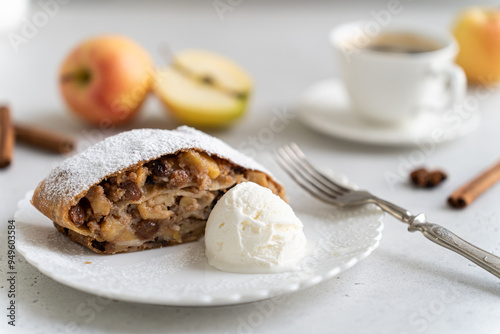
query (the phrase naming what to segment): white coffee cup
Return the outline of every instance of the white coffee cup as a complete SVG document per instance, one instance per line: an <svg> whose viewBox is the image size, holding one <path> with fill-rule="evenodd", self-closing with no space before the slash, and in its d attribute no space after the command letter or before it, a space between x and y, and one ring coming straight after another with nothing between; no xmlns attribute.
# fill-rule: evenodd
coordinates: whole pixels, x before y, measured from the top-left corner
<svg viewBox="0 0 500 334"><path fill-rule="evenodd" d="M448 32L415 22L392 22L385 27L374 28L373 23L360 21L344 24L333 29L330 34L330 40L338 54L342 79L350 96L352 110L365 120L378 124L395 125L410 121L423 111L431 109L444 111L465 97L467 82L463 70L453 62L458 50L458 46L453 37ZM403 33L421 37L434 43L438 47L430 51L415 53L405 53L370 50L367 46L384 33Z"/></svg>

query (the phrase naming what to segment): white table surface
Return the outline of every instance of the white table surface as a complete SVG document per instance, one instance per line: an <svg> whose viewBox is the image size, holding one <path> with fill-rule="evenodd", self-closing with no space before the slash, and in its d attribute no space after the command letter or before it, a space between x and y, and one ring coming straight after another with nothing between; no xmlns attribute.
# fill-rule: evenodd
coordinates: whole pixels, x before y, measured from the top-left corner
<svg viewBox="0 0 500 334"><path fill-rule="evenodd" d="M500 284L496 278L459 256L430 242L421 235L408 233L404 225L387 216L381 245L372 255L350 270L314 287L285 296L277 302L266 301L228 307L198 308L169 307L100 300L96 297L62 285L45 276L20 257L18 267L17 327L7 326L6 259L7 221L13 217L17 202L45 176L52 167L64 158L17 145L13 166L0 172L0 269L2 280L0 291L0 333L154 333L158 332L271 333L498 333L500 326ZM337 75L338 70L327 40L328 29L341 22L358 19L372 19L371 13L387 8L387 1L354 2L342 1L242 1L220 19L211 1L170 2L96 1L75 1L63 6L37 34L15 54L3 34L0 41L0 100L10 103L15 120L37 123L46 127L74 134L84 141L107 134L95 134L66 112L57 87L56 74L64 55L83 37L104 32L123 33L139 41L162 64L161 44L175 50L193 47L210 49L233 57L253 74L257 86L248 116L229 131L214 133L238 148L268 126L277 111L291 113L301 92L315 82ZM319 135L293 120L266 146L271 148L294 139L318 165L345 173L352 181L415 212L426 212L429 218L488 250L500 253L500 185L494 187L463 211L451 210L444 201L455 188L499 158L500 93L495 91L477 102L483 121L480 129L466 137L444 145L407 148L376 147L351 143ZM403 10L397 17L424 21L448 29L457 10L468 3L425 1L402 1ZM387 180L388 173L407 175L406 161L422 157L418 164L441 167L449 173L449 179L440 187L430 191L413 189L402 177L391 183ZM172 128L176 124L165 115L157 101L151 96L135 126ZM28 17L41 10L36 0ZM266 150L258 149L258 157L266 154Z"/></svg>

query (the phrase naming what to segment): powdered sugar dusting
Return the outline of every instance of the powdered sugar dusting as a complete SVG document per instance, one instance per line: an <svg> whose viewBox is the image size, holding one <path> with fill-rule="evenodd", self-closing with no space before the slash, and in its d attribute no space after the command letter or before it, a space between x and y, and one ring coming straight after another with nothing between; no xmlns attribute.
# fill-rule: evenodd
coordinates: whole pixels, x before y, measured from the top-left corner
<svg viewBox="0 0 500 334"><path fill-rule="evenodd" d="M234 149L222 141L192 128L185 126L181 126L174 130L144 129L131 130L108 138L92 146L86 150L74 156L69 158L53 169L45 181L45 187L41 194L51 202L68 200L78 195L111 174L141 162L153 160L163 155L176 153L180 150L199 148L212 155L227 159L245 168L264 172L271 175L266 169L252 159Z"/></svg>

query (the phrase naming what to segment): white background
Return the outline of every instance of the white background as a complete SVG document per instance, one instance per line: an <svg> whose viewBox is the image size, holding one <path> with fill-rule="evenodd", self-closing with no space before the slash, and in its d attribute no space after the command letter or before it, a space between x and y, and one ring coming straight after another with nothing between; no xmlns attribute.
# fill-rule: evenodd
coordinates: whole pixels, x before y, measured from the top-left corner
<svg viewBox="0 0 500 334"><path fill-rule="evenodd" d="M500 285L498 279L457 255L430 242L421 235L408 233L403 225L388 216L380 247L368 258L352 269L322 284L279 299L236 306L207 308L180 308L137 304L104 300L62 285L46 277L22 259L18 259L17 298L17 319L15 328L6 325L6 221L13 218L17 202L45 176L63 157L45 153L17 144L13 165L0 172L0 273L0 320L2 333L86 333L113 332L126 333L185 332L252 333L498 333L500 326ZM248 142L268 127L277 112L292 112L300 93L313 83L337 75L338 69L327 39L329 29L342 22L360 19L374 20L372 11L379 12L388 8L385 1L222 1L233 8L221 17L214 8L212 1L74 1L61 7L16 53L8 41L5 32L0 37L0 100L10 104L15 121L35 123L56 130L71 133L84 140L101 138L66 112L57 87L57 71L66 53L82 38L106 32L122 33L136 40L146 48L160 65L165 63L164 46L176 50L193 47L213 50L228 55L243 65L255 78L255 93L248 115L238 124L227 131L214 133L236 147ZM500 93L492 92L480 97L472 88L469 101L481 112L483 122L479 130L464 138L439 146L428 143L421 147L387 148L349 143L317 134L292 119L282 132L275 133L265 149L257 149L257 156L268 154L267 149L292 140L300 144L317 164L343 173L360 186L415 212L426 212L431 221L439 223L487 250L500 254L500 186L495 186L471 206L459 212L446 206L446 197L462 183L499 159ZM414 1L401 1L402 11L397 17L418 20L449 29L455 14L468 3L453 1ZM449 173L449 179L440 187L430 191L414 189L404 180L411 165L439 166ZM172 128L176 126L152 96L133 126ZM35 0L25 17L31 20L42 8ZM287 182L291 182L273 166L268 166ZM20 34L19 27L9 30ZM400 175L396 180L387 175Z"/></svg>

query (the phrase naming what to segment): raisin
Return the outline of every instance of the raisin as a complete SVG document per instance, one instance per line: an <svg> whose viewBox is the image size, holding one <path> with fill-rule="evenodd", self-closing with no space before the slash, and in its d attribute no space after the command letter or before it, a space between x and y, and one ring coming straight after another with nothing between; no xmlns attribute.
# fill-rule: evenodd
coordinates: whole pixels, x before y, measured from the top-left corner
<svg viewBox="0 0 500 334"><path fill-rule="evenodd" d="M78 227L79 227L85 223L85 211L81 205L77 204L76 206L72 206L69 211L69 215L72 222Z"/></svg>
<svg viewBox="0 0 500 334"><path fill-rule="evenodd" d="M153 175L161 177L161 176L165 176L167 170L165 165L163 161L159 160L157 160L153 162L151 168L151 172Z"/></svg>
<svg viewBox="0 0 500 334"><path fill-rule="evenodd" d="M89 199L85 197L84 197L80 199L79 204L84 210L86 212L88 211L86 210L91 210L91 205Z"/></svg>
<svg viewBox="0 0 500 334"><path fill-rule="evenodd" d="M155 184L155 182L153 176L149 175L146 179L145 184L147 185L151 185Z"/></svg>
<svg viewBox="0 0 500 334"><path fill-rule="evenodd" d="M247 170L239 166L235 166L233 167L234 175L238 175L245 174L243 173ZM232 167L228 167L229 170Z"/></svg>
<svg viewBox="0 0 500 334"><path fill-rule="evenodd" d="M136 229L135 233L140 239L144 240L151 239L154 235L159 229L159 223L155 221L149 220L143 220L138 223Z"/></svg>
<svg viewBox="0 0 500 334"><path fill-rule="evenodd" d="M139 200L142 196L142 192L141 191L135 182L131 181L126 181L120 186L125 192L123 196L124 199L128 200L135 201Z"/></svg>

